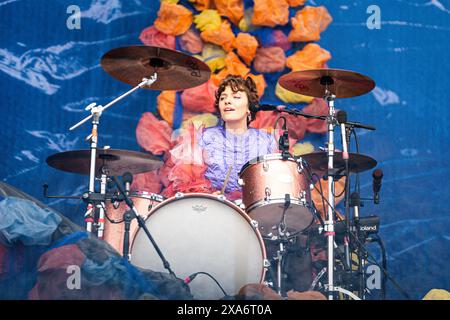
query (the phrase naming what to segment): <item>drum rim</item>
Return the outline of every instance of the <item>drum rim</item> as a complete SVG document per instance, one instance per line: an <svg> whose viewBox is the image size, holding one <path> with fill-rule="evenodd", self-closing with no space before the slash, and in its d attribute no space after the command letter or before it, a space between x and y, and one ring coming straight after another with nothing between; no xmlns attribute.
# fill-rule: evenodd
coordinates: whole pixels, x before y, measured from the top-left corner
<svg viewBox="0 0 450 320"><path fill-rule="evenodd" d="M289 161L298 163L299 161L304 162L303 158L301 157L289 157L285 159L282 158L282 154L280 153L270 153L272 154L261 155L263 156L258 156L246 162L242 167L238 175L241 177L245 170L253 165L259 164L263 161L272 161L276 160Z"/></svg>

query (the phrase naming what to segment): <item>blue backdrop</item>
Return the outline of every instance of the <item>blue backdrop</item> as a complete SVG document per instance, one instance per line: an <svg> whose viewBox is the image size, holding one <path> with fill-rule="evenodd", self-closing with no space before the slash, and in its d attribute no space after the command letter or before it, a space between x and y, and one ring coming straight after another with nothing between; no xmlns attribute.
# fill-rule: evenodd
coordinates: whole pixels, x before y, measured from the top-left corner
<svg viewBox="0 0 450 320"><path fill-rule="evenodd" d="M349 119L377 126L375 132L359 132L361 152L375 158L384 174L380 206L367 201L361 215L378 214L381 218L381 235L387 246L389 272L413 298L420 299L432 288L450 289L449 249L450 239L450 219L448 205L450 201L449 100L450 1L444 0L310 1L306 4L326 6L334 20L318 42L333 55L328 67L352 70L370 76L378 84L371 93L357 98L337 100L336 107L347 111ZM152 24L159 6L157 0L0 0L0 77L2 124L0 129L2 141L0 175L1 179L60 210L77 223L82 224L84 207L79 201L43 200L42 183L49 182L51 194L78 195L88 189L88 177L60 172L47 166L45 159L50 155L62 151L90 148L84 139L90 132L89 123L72 132L67 129L87 115L83 108L93 101L104 104L131 88L107 75L100 67L100 57L112 48L140 43L138 38L142 29ZM101 117L99 145L108 145L116 149L140 150L134 134L141 113L155 110L157 92L147 90L137 92L111 108ZM66 10L73 3L81 8L81 29L68 30L66 22L70 15ZM366 22L370 15L366 9L375 3L381 10L381 29L368 29ZM361 194L368 197L372 194L371 172L361 173ZM389 283L387 298L403 298ZM263 102L275 102L269 93L263 97Z"/></svg>

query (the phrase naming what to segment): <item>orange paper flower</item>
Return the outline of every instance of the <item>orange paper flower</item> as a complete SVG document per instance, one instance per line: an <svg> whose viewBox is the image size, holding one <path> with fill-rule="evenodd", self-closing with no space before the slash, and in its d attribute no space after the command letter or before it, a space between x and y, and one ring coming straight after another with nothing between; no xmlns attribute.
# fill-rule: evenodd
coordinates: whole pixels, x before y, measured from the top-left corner
<svg viewBox="0 0 450 320"><path fill-rule="evenodd" d="M256 53L258 46L258 42L256 38L247 33L239 33L234 42L234 46L237 50L238 55L242 58L247 65L250 65L256 54Z"/></svg>
<svg viewBox="0 0 450 320"><path fill-rule="evenodd" d="M332 21L332 18L327 10L324 6L314 7L307 6L296 13L296 16L291 19L293 30L289 34L288 38L290 42L297 41L301 41L305 42L310 41L316 41L320 40L320 33L324 31Z"/></svg>
<svg viewBox="0 0 450 320"><path fill-rule="evenodd" d="M277 25L284 25L288 23L289 15L289 6L286 0L254 0L254 14L252 20L252 24L257 25L273 27Z"/></svg>
<svg viewBox="0 0 450 320"><path fill-rule="evenodd" d="M163 2L158 13L158 16L154 24L157 29L162 32L169 35L175 36L180 35L186 32L190 27L192 23L193 19L193 14L188 9L181 5Z"/></svg>
<svg viewBox="0 0 450 320"><path fill-rule="evenodd" d="M220 15L228 17L236 26L244 15L244 5L242 0L214 0L217 9L220 14Z"/></svg>
<svg viewBox="0 0 450 320"><path fill-rule="evenodd" d="M294 54L287 58L286 65L293 71L297 71L311 69L322 68L327 61L331 59L331 54L326 50L322 49L319 45L314 43L310 43L305 46L302 50L298 51Z"/></svg>
<svg viewBox="0 0 450 320"><path fill-rule="evenodd" d="M226 51L229 52L233 47L235 37L230 25L230 23L226 20L224 20L218 29L212 30L209 29L202 32L200 35L203 40L220 46Z"/></svg>

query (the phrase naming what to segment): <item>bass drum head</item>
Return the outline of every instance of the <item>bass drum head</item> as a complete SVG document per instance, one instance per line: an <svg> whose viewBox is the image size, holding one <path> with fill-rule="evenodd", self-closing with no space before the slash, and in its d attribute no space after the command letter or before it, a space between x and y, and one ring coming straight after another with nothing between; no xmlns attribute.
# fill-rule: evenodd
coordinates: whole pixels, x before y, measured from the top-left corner
<svg viewBox="0 0 450 320"><path fill-rule="evenodd" d="M216 279L228 295L235 295L245 285L251 283L262 283L265 273L264 264L266 256L264 244L258 230L254 228L249 217L238 207L230 202L208 194L187 194L183 196L171 198L158 205L150 214L146 222L146 226L177 277L183 279L197 272L206 272ZM162 272L167 272L159 256L144 231L140 229L133 242L131 253L131 263L141 268ZM224 298L224 294L212 278L204 274L199 274L189 285L195 299L212 300Z"/></svg>

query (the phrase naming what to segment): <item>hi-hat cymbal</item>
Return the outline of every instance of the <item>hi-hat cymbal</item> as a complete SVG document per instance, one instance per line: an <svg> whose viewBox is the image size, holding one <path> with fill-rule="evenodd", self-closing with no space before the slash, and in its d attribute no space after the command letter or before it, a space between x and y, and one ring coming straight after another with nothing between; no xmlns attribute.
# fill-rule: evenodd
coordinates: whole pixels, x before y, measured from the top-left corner
<svg viewBox="0 0 450 320"><path fill-rule="evenodd" d="M315 69L311 70L308 70L292 72L281 76L278 82L281 86L287 90L304 95L314 97L323 98L327 89L338 98L345 98L357 96L370 92L375 86L375 82L367 76L351 71L335 69Z"/></svg>
<svg viewBox="0 0 450 320"><path fill-rule="evenodd" d="M320 151L302 155L300 157L305 160L313 172L323 175L328 169L328 153L324 151ZM377 161L370 157L365 155L353 153L349 153L349 171L353 173L357 173L372 169L377 165ZM345 163L342 156L342 152L336 152L335 150L333 160L334 168L340 171L344 172L345 168Z"/></svg>
<svg viewBox="0 0 450 320"><path fill-rule="evenodd" d="M207 81L210 77L211 71L207 64L196 58L178 51L158 47L146 46L129 46L127 47L115 48L106 53L101 60L101 66L105 71L118 80L136 87L145 78L149 78L157 71L157 80L150 87L146 86L142 88L158 90L181 90L197 86Z"/></svg>
<svg viewBox="0 0 450 320"><path fill-rule="evenodd" d="M126 172L134 174L141 173L157 169L164 163L154 156L140 152L124 150L104 149L98 149L96 155L96 177L101 176L102 170L106 170L106 174L110 176L117 175L119 176ZM90 173L90 164L91 150L75 150L65 152L57 153L48 157L46 161L49 165L57 169L68 172L89 175Z"/></svg>

